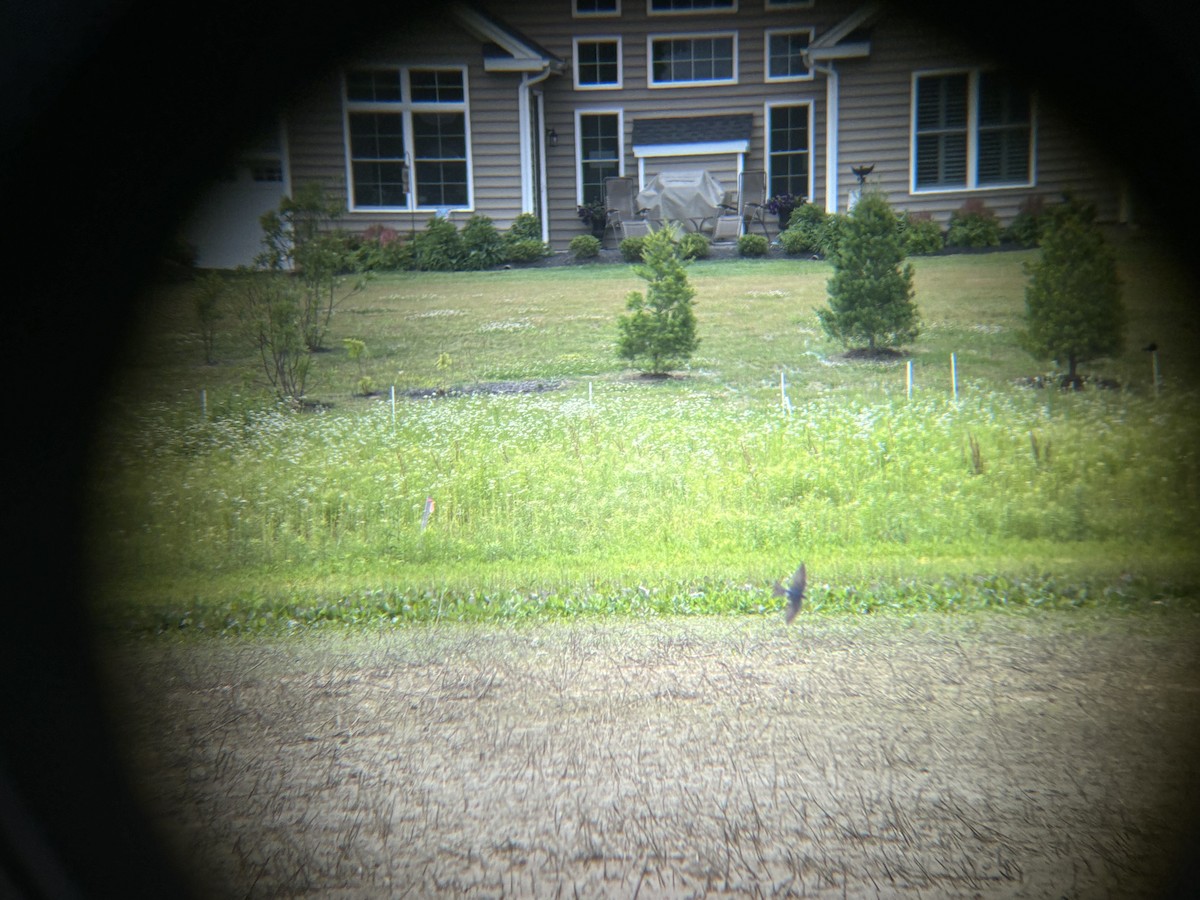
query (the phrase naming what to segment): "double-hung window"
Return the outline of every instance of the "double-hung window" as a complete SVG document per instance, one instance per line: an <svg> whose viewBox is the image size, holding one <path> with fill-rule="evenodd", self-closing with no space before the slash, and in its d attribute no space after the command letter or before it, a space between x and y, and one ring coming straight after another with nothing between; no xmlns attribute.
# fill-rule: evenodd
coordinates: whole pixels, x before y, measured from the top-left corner
<svg viewBox="0 0 1200 900"><path fill-rule="evenodd" d="M789 194L796 197L810 197L810 107L806 104L772 104L766 108L768 172L768 196Z"/></svg>
<svg viewBox="0 0 1200 900"><path fill-rule="evenodd" d="M811 70L805 63L803 56L808 47L812 37L811 29L796 30L786 29L771 29L766 32L767 64L766 81L785 81L808 80L814 76Z"/></svg>
<svg viewBox="0 0 1200 900"><path fill-rule="evenodd" d="M574 64L575 88L582 90L615 89L622 87L622 46L620 37L602 38L574 39Z"/></svg>
<svg viewBox="0 0 1200 900"><path fill-rule="evenodd" d="M913 121L913 187L915 191L957 190L1033 184L1033 146L1034 124L1033 105L1029 91L1002 73L969 71L918 75L914 79Z"/></svg>
<svg viewBox="0 0 1200 900"><path fill-rule="evenodd" d="M737 61L736 34L731 32L655 37L648 38L649 82L651 87L693 86L736 83Z"/></svg>
<svg viewBox="0 0 1200 900"><path fill-rule="evenodd" d="M714 12L737 12L737 0L648 0L648 13L655 14L705 13Z"/></svg>
<svg viewBox="0 0 1200 900"><path fill-rule="evenodd" d="M622 116L619 111L578 111L576 115L578 158L578 202L582 204L593 204L605 201L605 178L621 176L623 132Z"/></svg>
<svg viewBox="0 0 1200 900"><path fill-rule="evenodd" d="M573 0L573 13L576 18L595 17L612 17L619 16L621 11L620 0Z"/></svg>
<svg viewBox="0 0 1200 900"><path fill-rule="evenodd" d="M470 207L466 74L462 68L366 68L347 71L344 81L348 161L349 203L351 209L407 209L447 207Z"/></svg>

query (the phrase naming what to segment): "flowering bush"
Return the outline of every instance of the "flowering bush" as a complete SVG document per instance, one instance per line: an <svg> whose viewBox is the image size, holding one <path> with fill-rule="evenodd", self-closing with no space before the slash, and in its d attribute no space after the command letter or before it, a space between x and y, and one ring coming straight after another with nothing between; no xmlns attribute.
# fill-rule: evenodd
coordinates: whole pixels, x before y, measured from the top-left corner
<svg viewBox="0 0 1200 900"><path fill-rule="evenodd" d="M769 212L776 215L785 216L789 215L795 208L803 202L803 198L797 197L789 193L785 193L774 196L767 200L765 207Z"/></svg>

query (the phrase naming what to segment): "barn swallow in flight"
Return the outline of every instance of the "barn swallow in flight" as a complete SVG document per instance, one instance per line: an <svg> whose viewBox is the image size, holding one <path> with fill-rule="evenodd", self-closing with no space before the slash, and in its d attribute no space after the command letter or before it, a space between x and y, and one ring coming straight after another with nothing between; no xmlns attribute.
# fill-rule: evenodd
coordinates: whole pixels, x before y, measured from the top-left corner
<svg viewBox="0 0 1200 900"><path fill-rule="evenodd" d="M791 584L785 588L778 580L775 584L773 590L773 595L779 597L786 596L789 602L785 615L785 620L787 624L791 623L801 609L806 585L806 570L805 565L801 564L794 574Z"/></svg>

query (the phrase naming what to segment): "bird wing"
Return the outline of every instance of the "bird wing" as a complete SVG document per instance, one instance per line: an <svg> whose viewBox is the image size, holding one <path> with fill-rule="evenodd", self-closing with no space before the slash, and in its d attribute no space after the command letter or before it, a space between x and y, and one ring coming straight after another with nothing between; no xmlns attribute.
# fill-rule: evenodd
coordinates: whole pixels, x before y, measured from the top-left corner
<svg viewBox="0 0 1200 900"><path fill-rule="evenodd" d="M801 610L806 582L806 567L802 563L794 575L791 585L786 591L789 601L789 605L785 615L785 623L790 624Z"/></svg>
<svg viewBox="0 0 1200 900"><path fill-rule="evenodd" d="M792 592L798 595L802 596L806 587L806 566L802 563L794 575L791 587Z"/></svg>

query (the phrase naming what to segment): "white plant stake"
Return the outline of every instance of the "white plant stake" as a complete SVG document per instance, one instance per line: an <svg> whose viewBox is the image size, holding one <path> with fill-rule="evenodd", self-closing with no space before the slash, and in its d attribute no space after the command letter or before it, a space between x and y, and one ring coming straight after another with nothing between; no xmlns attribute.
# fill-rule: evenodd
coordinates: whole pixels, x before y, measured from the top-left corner
<svg viewBox="0 0 1200 900"><path fill-rule="evenodd" d="M913 391L913 365L911 360L908 360L906 366L906 395L909 400L911 400Z"/></svg>
<svg viewBox="0 0 1200 900"><path fill-rule="evenodd" d="M953 398L956 402L958 398L956 360L956 356L953 352L950 357L951 363L952 389Z"/></svg>
<svg viewBox="0 0 1200 900"><path fill-rule="evenodd" d="M427 497L425 503L421 521L420 529L422 532L426 529L432 513L435 507L435 503L432 497Z"/></svg>
<svg viewBox="0 0 1200 900"><path fill-rule="evenodd" d="M393 384L390 391L392 427L394 433L395 430L396 418L396 410L395 387Z"/></svg>
<svg viewBox="0 0 1200 900"><path fill-rule="evenodd" d="M780 378L781 408L786 415L791 415L793 408L786 391L786 384L785 373L781 370Z"/></svg>

